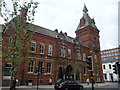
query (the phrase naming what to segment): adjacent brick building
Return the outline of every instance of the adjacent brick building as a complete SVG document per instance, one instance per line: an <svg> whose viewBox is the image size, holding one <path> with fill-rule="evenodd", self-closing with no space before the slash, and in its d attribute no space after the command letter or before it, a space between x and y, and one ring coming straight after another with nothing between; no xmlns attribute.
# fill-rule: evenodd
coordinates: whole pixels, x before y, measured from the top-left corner
<svg viewBox="0 0 120 90"><path fill-rule="evenodd" d="M39 73L40 71L39 80L39 84L48 84L51 77L52 81L52 85L53 84L55 83L57 79L61 78L62 79L73 79L78 81L82 83L85 83L87 78L91 79L90 75L90 71L88 71L87 67L86 58L90 55L92 55L94 72L94 79L98 82L104 82L103 79L103 75L101 57L100 52L99 33L99 31L96 26L95 23L94 19L91 19L88 14L88 11L85 5L83 11L83 16L80 20L80 22L75 32L76 33L76 37L74 38L67 35L67 33L60 32L59 33L57 29L53 31L36 25L31 24L31 27L29 31L31 32L32 36L31 40L29 43L28 47L31 51L29 55L29 61L27 61L24 63L20 62L19 67L21 69L23 65L24 64L25 64L25 74L24 72L25 81L31 82L33 84L37 84L38 75L37 74L35 71L36 71L36 68L39 64ZM9 75L5 75L4 70L3 73L3 84L6 85L9 83ZM8 40L12 38L7 34L10 32L6 32L4 36L5 41L10 41ZM20 79L21 70L20 70L16 73L16 77L19 81ZM3 61L3 67L8 66L10 65ZM33 31L34 25L36 28L36 30L34 34ZM7 45L7 42L3 42L3 45ZM96 72L96 67L98 67L97 71Z"/></svg>

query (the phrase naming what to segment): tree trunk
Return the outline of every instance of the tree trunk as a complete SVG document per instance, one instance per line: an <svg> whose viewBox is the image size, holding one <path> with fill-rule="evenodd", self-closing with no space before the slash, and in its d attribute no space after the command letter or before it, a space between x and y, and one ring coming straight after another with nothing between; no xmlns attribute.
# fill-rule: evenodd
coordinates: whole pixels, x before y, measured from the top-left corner
<svg viewBox="0 0 120 90"><path fill-rule="evenodd" d="M10 90L13 90L13 71L11 74L10 85Z"/></svg>
<svg viewBox="0 0 120 90"><path fill-rule="evenodd" d="M24 78L25 72L24 74L25 64L25 58L22 64L23 66L23 68L22 69L20 81L20 85L24 85L25 83L25 79L24 81L25 76Z"/></svg>
<svg viewBox="0 0 120 90"><path fill-rule="evenodd" d="M74 80L76 80L76 74L74 72Z"/></svg>

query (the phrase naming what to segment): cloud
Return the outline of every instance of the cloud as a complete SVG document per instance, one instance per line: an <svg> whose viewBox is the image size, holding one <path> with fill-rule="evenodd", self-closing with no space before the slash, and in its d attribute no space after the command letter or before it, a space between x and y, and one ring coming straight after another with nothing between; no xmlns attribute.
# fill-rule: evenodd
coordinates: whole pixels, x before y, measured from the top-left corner
<svg viewBox="0 0 120 90"><path fill-rule="evenodd" d="M85 3L88 8L90 17L94 17L95 21L97 26L100 31L100 37L101 49L106 49L114 47L112 46L117 46L117 40L118 42L117 33L118 32L117 25L117 19L118 21L117 15L118 15L117 11L118 0L40 0L41 4L40 3L39 15L39 19L36 24L38 24L38 22L40 22L39 25L53 30L57 28L59 31L62 30L64 31L62 32L67 32L69 36L75 37L76 36L75 33L74 33L79 23L79 21L82 16L83 12L82 12L84 4ZM112 45L109 45L110 44Z"/></svg>

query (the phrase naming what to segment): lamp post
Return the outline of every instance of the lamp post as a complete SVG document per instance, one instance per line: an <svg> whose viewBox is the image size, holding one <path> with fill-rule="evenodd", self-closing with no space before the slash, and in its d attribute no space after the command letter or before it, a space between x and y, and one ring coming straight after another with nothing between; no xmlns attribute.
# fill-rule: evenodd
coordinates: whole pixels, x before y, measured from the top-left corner
<svg viewBox="0 0 120 90"><path fill-rule="evenodd" d="M92 86L92 90L94 90L94 82L93 75L93 71L91 71L91 76Z"/></svg>
<svg viewBox="0 0 120 90"><path fill-rule="evenodd" d="M37 90L38 90L39 84L39 70L40 66L39 68L40 64L39 66L38 64L37 69L38 76L37 81Z"/></svg>
<svg viewBox="0 0 120 90"><path fill-rule="evenodd" d="M90 74L91 78L92 88L92 90L94 90L94 85L93 72L93 62L92 51L90 51L90 57L89 55L87 59L88 67L88 68L91 73L90 72L91 76Z"/></svg>

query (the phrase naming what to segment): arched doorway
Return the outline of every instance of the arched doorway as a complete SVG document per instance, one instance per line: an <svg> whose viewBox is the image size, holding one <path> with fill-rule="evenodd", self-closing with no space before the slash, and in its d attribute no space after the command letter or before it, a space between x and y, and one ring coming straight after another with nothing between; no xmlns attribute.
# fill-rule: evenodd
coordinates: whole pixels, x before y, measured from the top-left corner
<svg viewBox="0 0 120 90"><path fill-rule="evenodd" d="M62 79L63 81L64 77L65 72L64 74L65 71L63 67L59 67L58 70L58 79Z"/></svg>
<svg viewBox="0 0 120 90"><path fill-rule="evenodd" d="M73 79L73 75L72 71L73 71L72 65L68 65L66 68L65 75L65 80L72 80Z"/></svg>

